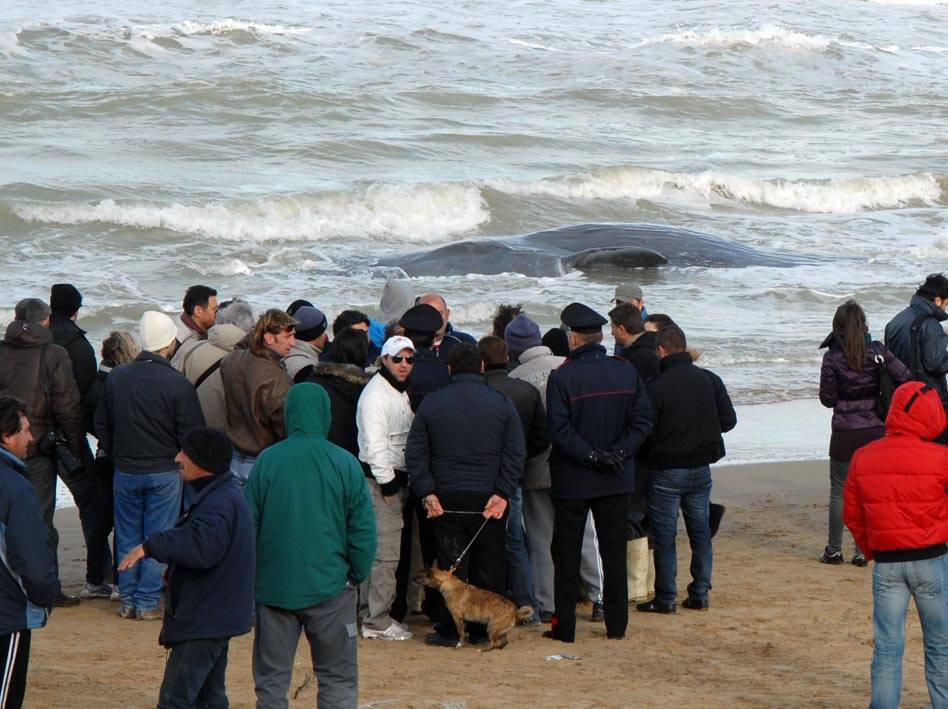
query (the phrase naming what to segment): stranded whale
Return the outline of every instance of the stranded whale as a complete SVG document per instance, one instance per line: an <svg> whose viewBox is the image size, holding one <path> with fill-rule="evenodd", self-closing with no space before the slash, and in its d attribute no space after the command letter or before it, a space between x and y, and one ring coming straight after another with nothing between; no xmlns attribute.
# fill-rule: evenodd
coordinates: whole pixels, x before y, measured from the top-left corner
<svg viewBox="0 0 948 709"><path fill-rule="evenodd" d="M408 277L478 274L492 275L509 272L535 277L557 275L576 270L587 272L663 266L738 267L755 266L790 267L811 261L807 256L762 251L694 231L666 226L631 224L584 224L543 231L523 236L505 238L485 237L457 242L433 249L387 257L379 260L376 265L401 269Z"/></svg>

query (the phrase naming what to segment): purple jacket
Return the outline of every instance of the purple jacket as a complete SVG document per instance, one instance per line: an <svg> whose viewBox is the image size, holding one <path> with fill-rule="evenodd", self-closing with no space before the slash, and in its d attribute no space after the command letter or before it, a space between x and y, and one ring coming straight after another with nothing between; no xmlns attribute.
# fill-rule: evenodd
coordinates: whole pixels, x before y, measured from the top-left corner
<svg viewBox="0 0 948 709"><path fill-rule="evenodd" d="M821 403L828 408L833 408L832 431L855 430L884 426L884 422L878 416L875 409L879 391L879 377L874 357L881 354L890 376L897 385L911 379L909 371L881 342L873 341L867 345L864 370L857 372L850 367L842 351L831 334L822 346L829 345L829 350L825 353L822 361L819 394Z"/></svg>

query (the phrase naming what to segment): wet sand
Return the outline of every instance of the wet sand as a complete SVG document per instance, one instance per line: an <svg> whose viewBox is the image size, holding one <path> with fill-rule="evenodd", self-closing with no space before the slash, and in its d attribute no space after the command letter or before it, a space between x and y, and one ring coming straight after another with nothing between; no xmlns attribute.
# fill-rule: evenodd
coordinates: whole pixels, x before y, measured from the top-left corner
<svg viewBox="0 0 948 709"><path fill-rule="evenodd" d="M829 464L821 462L717 467L713 499L729 507L715 544L714 586L709 613L681 610L674 616L643 615L632 611L626 639L607 642L603 625L588 622L588 608L582 611L575 645L566 645L541 638L541 628L512 630L509 647L485 654L473 648L427 648L422 641L428 625L412 619L415 640L396 644L359 640L360 704L374 707L457 706L555 706L586 707L642 705L659 707L808 706L856 707L868 705L871 650L871 568L825 566L816 561L825 543ZM156 642L160 624L118 619L115 603L97 599L70 609L57 609L47 627L34 633L27 705L38 707L147 707L156 703L166 653ZM910 609L905 658L903 707L920 707L928 704L922 668L921 635L915 611ZM83 578L83 553L75 509L58 511L64 586L77 593ZM228 678L231 705L252 707L251 635L232 640ZM293 706L314 706L316 692L306 644L301 641L290 694ZM688 582L688 540L679 530L679 597ZM550 661L543 658L556 653L576 654L578 660ZM844 555L851 557L851 540L846 537Z"/></svg>

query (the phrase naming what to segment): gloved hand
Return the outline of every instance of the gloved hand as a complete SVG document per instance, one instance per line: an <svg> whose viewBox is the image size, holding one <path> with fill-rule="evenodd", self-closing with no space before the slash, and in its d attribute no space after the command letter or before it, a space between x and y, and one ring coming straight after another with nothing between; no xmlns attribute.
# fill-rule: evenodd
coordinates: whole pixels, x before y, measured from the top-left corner
<svg viewBox="0 0 948 709"><path fill-rule="evenodd" d="M607 452L600 452L599 456L600 466L604 471L618 475L622 472L623 468L624 456L621 451L611 451Z"/></svg>
<svg viewBox="0 0 948 709"><path fill-rule="evenodd" d="M601 466L601 461L600 457L602 453L596 450L593 450L583 459L582 464L586 467L599 469Z"/></svg>

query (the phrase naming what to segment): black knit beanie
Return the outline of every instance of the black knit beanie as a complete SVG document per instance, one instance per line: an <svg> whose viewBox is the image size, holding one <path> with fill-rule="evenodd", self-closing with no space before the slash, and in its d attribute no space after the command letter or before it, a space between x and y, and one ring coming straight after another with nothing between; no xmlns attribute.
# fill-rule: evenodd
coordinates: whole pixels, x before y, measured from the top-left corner
<svg viewBox="0 0 948 709"><path fill-rule="evenodd" d="M54 313L68 317L70 317L78 311L82 304L82 296L78 289L71 284L54 284L51 289L50 300L50 308Z"/></svg>
<svg viewBox="0 0 948 709"><path fill-rule="evenodd" d="M233 454L233 446L229 437L222 431L214 428L202 427L193 430L186 434L183 440L182 449L187 456L199 467L211 473L218 475L228 471L230 467Z"/></svg>

